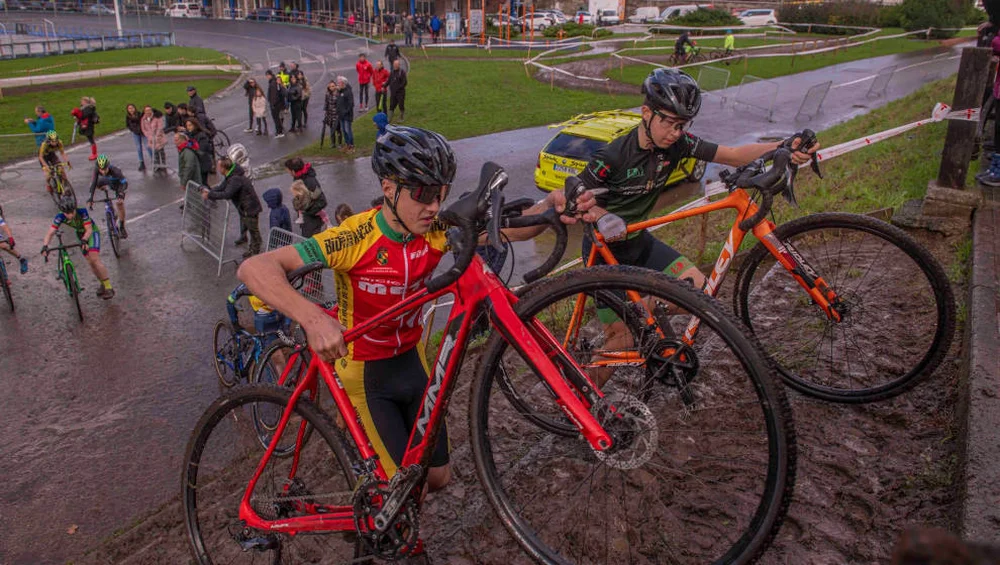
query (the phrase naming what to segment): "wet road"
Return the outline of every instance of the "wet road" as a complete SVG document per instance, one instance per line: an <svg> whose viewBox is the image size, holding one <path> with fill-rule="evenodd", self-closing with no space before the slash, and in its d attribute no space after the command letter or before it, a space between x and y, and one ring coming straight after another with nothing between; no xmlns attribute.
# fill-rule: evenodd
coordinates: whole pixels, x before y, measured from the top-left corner
<svg viewBox="0 0 1000 565"><path fill-rule="evenodd" d="M219 391L210 363L211 333L214 321L224 315L223 300L234 284L231 265L216 279L214 263L202 252L179 247L180 215L174 202L180 194L172 181L155 181L135 173L136 154L130 137L120 136L99 143L130 176L128 239L121 260L102 252L118 294L110 303L95 298L96 282L79 255L73 255L81 276L86 324L79 324L72 306L55 279L55 265L33 256L29 275L13 275L16 316L0 309L0 374L5 386L3 408L6 424L0 434L0 473L6 479L0 489L0 563L56 563L79 555L105 536L176 495L184 446L197 417ZM767 135L784 135L807 125L817 130L913 90L926 82L956 71L955 51L861 61L781 79L774 124L752 111L723 109L709 98L693 130L709 139L735 144ZM307 74L316 85L338 71L353 79L353 58L343 61L330 57L337 34L286 26L237 22L151 19L153 26L174 25L179 43L224 49L250 62L261 75L269 46L294 45L303 48ZM543 126L454 142L460 164L456 193L474 185L481 162L493 159L508 168L510 196L541 197L530 181L538 150L553 133ZM42 193L36 164L6 167L0 174L0 200L23 253L36 254L54 209ZM248 143L255 164L275 159L319 136L317 127L300 138L268 139L242 135L246 111L241 89L208 103L208 110L235 140ZM331 207L346 201L360 211L375 194L376 183L366 158L318 168ZM805 87L831 78L838 87L831 91L821 116L809 124L793 123ZM883 100L866 100L868 82L859 80L898 60L901 68ZM78 168L70 175L79 191L86 187L90 166L81 150L70 153ZM518 273L531 267L537 241L518 244ZM287 176L257 181L258 191L277 185L287 192ZM177 103L181 93L164 95ZM311 103L318 118L318 100Z"/></svg>

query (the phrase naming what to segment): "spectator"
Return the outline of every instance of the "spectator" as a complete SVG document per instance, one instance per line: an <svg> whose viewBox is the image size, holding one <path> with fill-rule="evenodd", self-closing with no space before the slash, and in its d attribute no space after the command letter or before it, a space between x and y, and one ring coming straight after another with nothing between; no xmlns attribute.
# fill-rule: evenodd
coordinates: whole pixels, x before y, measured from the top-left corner
<svg viewBox="0 0 1000 565"><path fill-rule="evenodd" d="M217 172L222 178L221 183L212 189L202 188L202 200L217 200L228 199L233 203L239 213L241 230L248 232L250 241L247 251L243 255L244 259L261 252L262 240L259 228L259 215L262 209L259 199L250 180L246 177L243 169L227 157L220 157L217 162Z"/></svg>
<svg viewBox="0 0 1000 565"><path fill-rule="evenodd" d="M94 138L96 125L100 120L99 116L96 110L96 103L94 98L85 96L81 98L79 107L73 109L71 112L77 122L79 132L82 136L86 137L91 147L91 154L88 159L91 160L96 160L97 156L97 147Z"/></svg>
<svg viewBox="0 0 1000 565"><path fill-rule="evenodd" d="M154 173L161 171L166 171L166 167L165 146L167 142L167 138L163 128L163 114L150 106L146 105L140 120L140 127L141 135L146 141L146 149L150 156L153 165ZM145 169L141 165L140 170Z"/></svg>
<svg viewBox="0 0 1000 565"><path fill-rule="evenodd" d="M169 102L164 102L164 134L172 134L176 132L179 124L179 115L176 106Z"/></svg>
<svg viewBox="0 0 1000 565"><path fill-rule="evenodd" d="M290 232L292 229L291 218L288 208L282 202L282 193L280 188L271 188L263 193L262 198L268 206L270 210L269 217L269 225L270 229L277 228L283 229Z"/></svg>
<svg viewBox="0 0 1000 565"><path fill-rule="evenodd" d="M356 23L355 13L351 12L348 17L347 20L347 25L350 30L354 30Z"/></svg>
<svg viewBox="0 0 1000 565"><path fill-rule="evenodd" d="M336 225L340 225L344 220L355 214L352 209L347 203L340 203L336 208L334 217Z"/></svg>
<svg viewBox="0 0 1000 565"><path fill-rule="evenodd" d="M372 74L372 80L375 92L375 108L376 112L388 112L387 101L386 83L389 77L389 71L385 69L381 60L375 62L375 67Z"/></svg>
<svg viewBox="0 0 1000 565"><path fill-rule="evenodd" d="M578 17L577 20L578 25L583 25L584 23L584 16L582 11L578 13Z"/></svg>
<svg viewBox="0 0 1000 565"><path fill-rule="evenodd" d="M377 128L377 136L380 136L386 133L386 128L389 122L388 116L383 112L379 112L374 115L372 119Z"/></svg>
<svg viewBox="0 0 1000 565"><path fill-rule="evenodd" d="M433 43L438 43L440 36L440 31L442 26L442 22L436 14L431 17L430 23L430 27L432 35L432 39Z"/></svg>
<svg viewBox="0 0 1000 565"><path fill-rule="evenodd" d="M299 83L302 89L302 127L306 127L308 124L308 105L311 95L311 88L302 71L298 69L297 74Z"/></svg>
<svg viewBox="0 0 1000 565"><path fill-rule="evenodd" d="M359 87L359 111L363 112L367 110L367 106L369 101L369 85L372 79L374 69L371 64L366 58L365 54L362 53L358 55L358 60L356 64L356 70L358 75Z"/></svg>
<svg viewBox="0 0 1000 565"><path fill-rule="evenodd" d="M192 113L190 112L186 103L181 103L176 106L177 116L178 122L177 126L179 129L183 129L184 123L189 117L194 117Z"/></svg>
<svg viewBox="0 0 1000 565"><path fill-rule="evenodd" d="M284 97L283 88L280 86L279 81L273 72L269 70L265 73L268 79L268 86L267 99L269 104L275 132L275 138L283 138L284 136L281 113L284 108Z"/></svg>
<svg viewBox="0 0 1000 565"><path fill-rule="evenodd" d="M51 130L55 130L54 118L41 106L36 106L34 110L36 115L36 119L24 118L24 122L35 135L36 147L40 147L45 138L46 133Z"/></svg>
<svg viewBox="0 0 1000 565"><path fill-rule="evenodd" d="M404 45L411 48L413 44L413 28L414 24L412 15L407 15L403 21L402 26L404 37ZM386 56L389 60L391 64L394 59L389 58L389 52L387 47ZM391 40L389 44L393 44Z"/></svg>
<svg viewBox="0 0 1000 565"><path fill-rule="evenodd" d="M202 175L201 184L208 185L208 177L212 171L213 155L211 147L211 139L208 134L201 125L196 118L189 117L185 121L185 129L189 138L195 141L197 145L196 151L198 155Z"/></svg>
<svg viewBox="0 0 1000 565"><path fill-rule="evenodd" d="M187 105L188 111L204 126L207 132L209 129L207 125L210 121L207 116L207 112L203 100L197 93L196 87L192 85L187 87L187 94L189 98ZM214 126L212 129L214 132Z"/></svg>
<svg viewBox="0 0 1000 565"><path fill-rule="evenodd" d="M354 140L352 128L353 118L353 109L354 99L351 87L346 78L342 76L338 76L337 81L340 94L337 99L337 112L340 126L344 139L345 148L348 153L354 153Z"/></svg>
<svg viewBox="0 0 1000 565"><path fill-rule="evenodd" d="M417 47L422 47L422 39L423 35L426 30L426 22L424 17L422 14L418 14L414 21L414 29L417 36Z"/></svg>
<svg viewBox="0 0 1000 565"><path fill-rule="evenodd" d="M290 75L290 84L288 88L288 97L291 109L291 125L289 129L289 133L294 133L302 129L301 121L302 103L302 90L301 86L298 82L298 77L295 75Z"/></svg>
<svg viewBox="0 0 1000 565"><path fill-rule="evenodd" d="M252 102L252 109L253 115L256 121L256 136L268 135L268 131L266 119L266 114L268 105L266 95L258 84L255 88L255 95Z"/></svg>
<svg viewBox="0 0 1000 565"><path fill-rule="evenodd" d="M396 108L399 107L400 111L400 122L404 121L405 117L405 91L407 84L407 77L406 72L402 69L398 60L393 63L393 68L388 80L388 88L390 96L389 118L391 123Z"/></svg>
<svg viewBox="0 0 1000 565"><path fill-rule="evenodd" d="M189 182L193 182L198 185L203 185L199 156L197 152L198 147L196 142L188 137L186 133L179 130L174 134L174 143L178 150L178 176L182 193L184 193ZM183 209L185 205L181 204L180 208Z"/></svg>
<svg viewBox="0 0 1000 565"><path fill-rule="evenodd" d="M385 58L389 61L391 65L400 58L400 52L398 46L394 44L394 39L390 38L389 43L386 47L384 54Z"/></svg>
<svg viewBox="0 0 1000 565"><path fill-rule="evenodd" d="M146 170L144 159L144 154L148 148L147 137L145 137L141 126L142 116L138 111L134 104L127 104L126 109L125 123L128 130L132 133L133 141L137 150L139 161L138 171L141 172Z"/></svg>
<svg viewBox="0 0 1000 565"><path fill-rule="evenodd" d="M325 210L318 208L318 201L322 196L322 206L326 205L325 197L321 192L309 191L302 181L298 180L292 183L290 189L293 195L293 207L297 212L297 218L295 223L301 225L302 232L311 231L318 233L330 227L329 218Z"/></svg>
<svg viewBox="0 0 1000 565"><path fill-rule="evenodd" d="M301 158L295 157L285 161L284 165L295 181L301 181L308 192L308 201L300 208L296 206L294 199L292 205L303 212L302 235L308 238L322 230L323 226L326 222L324 210L327 204L326 199L310 163L305 163Z"/></svg>
<svg viewBox="0 0 1000 565"><path fill-rule="evenodd" d="M244 82L243 88L247 99L248 109L248 127L243 131L246 133L252 133L254 130L254 120L255 118L253 106L253 102L258 88L256 82L252 77L248 80Z"/></svg>
<svg viewBox="0 0 1000 565"><path fill-rule="evenodd" d="M342 143L342 136L337 109L337 99L339 95L336 80L331 80L328 84L328 88L325 95L324 108L324 123L330 131L331 146L336 147L338 143Z"/></svg>

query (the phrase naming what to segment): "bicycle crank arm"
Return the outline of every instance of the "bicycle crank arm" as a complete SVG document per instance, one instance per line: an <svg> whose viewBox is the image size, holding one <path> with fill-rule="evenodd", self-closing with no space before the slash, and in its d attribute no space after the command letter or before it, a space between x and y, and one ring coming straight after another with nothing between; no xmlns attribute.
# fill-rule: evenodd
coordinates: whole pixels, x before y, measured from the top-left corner
<svg viewBox="0 0 1000 565"><path fill-rule="evenodd" d="M424 474L419 465L412 465L408 468L398 470L396 474L405 473L405 475L383 504L381 510L374 518L375 529L380 533L385 533L395 520L413 489L423 480Z"/></svg>

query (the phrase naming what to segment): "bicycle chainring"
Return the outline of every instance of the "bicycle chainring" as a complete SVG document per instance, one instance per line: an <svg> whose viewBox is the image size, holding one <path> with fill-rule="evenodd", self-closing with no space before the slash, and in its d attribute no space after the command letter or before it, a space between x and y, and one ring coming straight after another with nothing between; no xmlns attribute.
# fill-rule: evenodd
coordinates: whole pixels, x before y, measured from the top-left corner
<svg viewBox="0 0 1000 565"><path fill-rule="evenodd" d="M381 511L383 502L389 498L393 491L392 487L386 482L365 477L355 490L353 500L355 529L368 551L377 558L388 561L395 561L410 556L419 541L418 510L416 500L411 497L405 501L403 506L387 527L381 532L375 528L375 518Z"/></svg>
<svg viewBox="0 0 1000 565"><path fill-rule="evenodd" d="M654 415L646 404L633 395L616 392L611 392L605 396L592 408L592 412L604 429L612 436L613 446L606 451L594 451L597 458L612 468L627 470L639 468L648 462L658 448L658 426Z"/></svg>

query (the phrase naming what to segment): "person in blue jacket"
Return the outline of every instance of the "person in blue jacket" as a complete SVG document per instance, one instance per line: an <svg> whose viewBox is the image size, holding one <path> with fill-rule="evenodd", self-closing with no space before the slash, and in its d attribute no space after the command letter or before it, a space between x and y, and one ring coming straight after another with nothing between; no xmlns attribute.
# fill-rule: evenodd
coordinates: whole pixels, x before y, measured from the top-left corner
<svg viewBox="0 0 1000 565"><path fill-rule="evenodd" d="M373 116L372 121L376 125L377 129L377 136L380 136L386 133L386 128L389 123L389 119L387 115L383 112L378 112Z"/></svg>
<svg viewBox="0 0 1000 565"><path fill-rule="evenodd" d="M54 118L41 106L36 106L35 111L37 119L24 118L24 122L35 135L36 147L40 147L45 138L46 132L51 130L55 130Z"/></svg>
<svg viewBox="0 0 1000 565"><path fill-rule="evenodd" d="M432 34L432 38L434 43L438 43L440 39L440 32L442 27L442 23L438 16L434 14L430 21L430 26Z"/></svg>
<svg viewBox="0 0 1000 565"><path fill-rule="evenodd" d="M289 209L282 203L282 194L280 188L270 188L263 193L262 197L270 209L270 228L278 227L287 231L292 231L292 227Z"/></svg>

